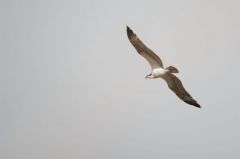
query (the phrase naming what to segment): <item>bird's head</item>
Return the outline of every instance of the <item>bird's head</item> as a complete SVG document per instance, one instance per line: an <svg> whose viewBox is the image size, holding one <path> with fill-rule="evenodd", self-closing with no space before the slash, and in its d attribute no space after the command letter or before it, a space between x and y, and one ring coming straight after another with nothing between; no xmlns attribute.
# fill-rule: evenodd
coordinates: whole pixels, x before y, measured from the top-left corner
<svg viewBox="0 0 240 159"><path fill-rule="evenodd" d="M145 76L145 79L149 79L153 78L152 73L148 74Z"/></svg>

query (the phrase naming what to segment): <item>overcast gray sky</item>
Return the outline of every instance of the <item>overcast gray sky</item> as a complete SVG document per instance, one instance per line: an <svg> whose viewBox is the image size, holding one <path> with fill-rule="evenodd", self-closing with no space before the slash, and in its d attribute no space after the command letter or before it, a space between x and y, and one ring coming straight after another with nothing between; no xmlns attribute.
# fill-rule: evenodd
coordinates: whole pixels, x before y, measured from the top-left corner
<svg viewBox="0 0 240 159"><path fill-rule="evenodd" d="M240 43L240 2L236 0L158 0L154 1L126 0L103 0L99 1L83 0L21 0L0 0L0 7L0 88L0 159L139 159L198 159L207 158L216 159L239 159L240 131L239 73ZM128 40L126 34L126 25L130 26L138 35L144 43L157 53L162 59L165 66L174 65L180 70L178 77L182 80L185 87L203 108L199 109L186 104L177 98L168 88L162 79L148 80L143 79L150 72L150 68L145 60L139 56Z"/></svg>

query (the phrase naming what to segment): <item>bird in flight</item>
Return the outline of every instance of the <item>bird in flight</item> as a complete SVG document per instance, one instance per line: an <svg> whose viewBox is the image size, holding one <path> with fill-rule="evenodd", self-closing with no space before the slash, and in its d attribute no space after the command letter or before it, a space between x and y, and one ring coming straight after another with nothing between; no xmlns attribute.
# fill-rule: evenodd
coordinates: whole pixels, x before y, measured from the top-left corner
<svg viewBox="0 0 240 159"><path fill-rule="evenodd" d="M148 62L152 68L152 72L144 77L147 79L161 78L165 80L167 83L169 88L182 100L186 103L201 108L201 107L197 102L197 101L193 99L191 95L187 92L183 86L182 82L173 74L178 73L179 73L178 69L172 66L165 68L163 66L162 60L140 40L134 32L127 26L127 35L130 41L140 55L144 57Z"/></svg>

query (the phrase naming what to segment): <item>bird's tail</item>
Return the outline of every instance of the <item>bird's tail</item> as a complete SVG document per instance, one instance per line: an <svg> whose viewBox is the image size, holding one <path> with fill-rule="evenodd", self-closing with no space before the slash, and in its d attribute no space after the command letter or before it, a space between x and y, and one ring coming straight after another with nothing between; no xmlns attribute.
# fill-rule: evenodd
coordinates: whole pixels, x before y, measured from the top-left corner
<svg viewBox="0 0 240 159"><path fill-rule="evenodd" d="M169 73L179 73L178 69L176 67L170 66L165 69L169 70Z"/></svg>

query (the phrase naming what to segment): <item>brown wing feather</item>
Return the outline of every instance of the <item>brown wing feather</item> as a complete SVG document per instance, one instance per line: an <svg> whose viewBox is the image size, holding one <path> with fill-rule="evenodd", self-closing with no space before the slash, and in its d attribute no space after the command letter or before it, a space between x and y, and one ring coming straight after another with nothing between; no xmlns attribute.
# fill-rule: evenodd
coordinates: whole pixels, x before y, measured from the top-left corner
<svg viewBox="0 0 240 159"><path fill-rule="evenodd" d="M172 74L168 74L163 77L163 78L167 83L169 88L181 99L185 102L191 105L201 108L201 107L191 96L185 89L183 86L182 82L174 75Z"/></svg>
<svg viewBox="0 0 240 159"><path fill-rule="evenodd" d="M127 34L130 41L140 55L141 55L148 61L152 68L152 69L154 68L163 67L163 65L161 59L151 50L146 46L141 41L131 29L127 26Z"/></svg>

